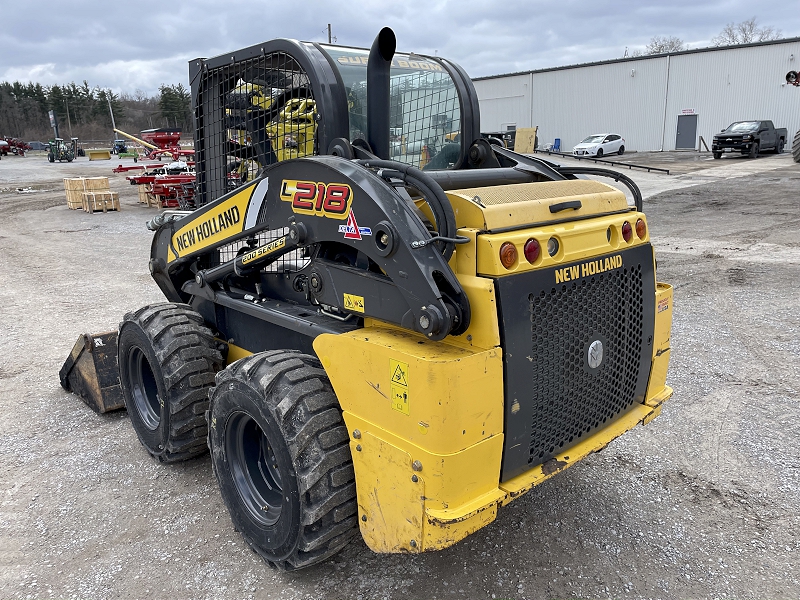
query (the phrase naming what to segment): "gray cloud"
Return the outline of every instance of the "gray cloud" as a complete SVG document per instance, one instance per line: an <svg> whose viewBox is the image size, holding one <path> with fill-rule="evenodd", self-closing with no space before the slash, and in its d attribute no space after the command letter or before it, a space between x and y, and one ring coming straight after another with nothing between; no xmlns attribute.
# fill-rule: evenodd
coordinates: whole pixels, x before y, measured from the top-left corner
<svg viewBox="0 0 800 600"><path fill-rule="evenodd" d="M189 2L137 3L83 1L59 2L0 0L0 48L0 80L38 81L44 84L88 81L93 86L109 87L117 92L141 90L153 94L161 84L188 83L188 61L192 58L213 56L278 37L324 42L327 38L326 23L331 23L338 44L368 47L381 26L390 26L396 31L399 50L444 56L459 63L474 77L622 57L625 47L641 50L654 35L677 36L693 47L707 46L727 22L738 22L757 15L760 24L780 28L786 37L800 36L800 12L796 0L763 0L757 4L743 0L677 0L667 3L654 0L544 0L492 2L474 0L389 3L370 0L362 2L327 2L319 0L288 2L199 0Z"/></svg>

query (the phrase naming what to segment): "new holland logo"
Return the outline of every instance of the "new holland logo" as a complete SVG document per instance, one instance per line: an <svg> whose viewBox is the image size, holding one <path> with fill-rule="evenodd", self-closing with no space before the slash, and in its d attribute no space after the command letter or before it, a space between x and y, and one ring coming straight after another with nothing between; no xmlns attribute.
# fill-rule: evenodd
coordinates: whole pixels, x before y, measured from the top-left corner
<svg viewBox="0 0 800 600"><path fill-rule="evenodd" d="M339 233L344 233L344 239L350 239L361 240L363 236L371 236L372 234L371 228L367 227L359 227L353 210L351 208L347 219L347 223L343 225L339 225L338 229Z"/></svg>

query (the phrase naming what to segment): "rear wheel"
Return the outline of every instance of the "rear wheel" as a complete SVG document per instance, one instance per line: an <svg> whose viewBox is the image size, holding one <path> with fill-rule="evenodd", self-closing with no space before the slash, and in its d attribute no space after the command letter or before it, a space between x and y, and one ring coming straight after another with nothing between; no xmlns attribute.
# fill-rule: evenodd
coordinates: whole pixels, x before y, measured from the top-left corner
<svg viewBox="0 0 800 600"><path fill-rule="evenodd" d="M793 139L792 148L792 154L794 162L800 163L800 130L797 131Z"/></svg>
<svg viewBox="0 0 800 600"><path fill-rule="evenodd" d="M778 142L777 146L776 151L777 154L781 154L784 152L785 142L782 138Z"/></svg>
<svg viewBox="0 0 800 600"><path fill-rule="evenodd" d="M355 481L348 435L337 399L317 358L292 351L278 350L255 354L235 362L217 375L217 385L212 393L209 415L209 443L215 475L234 524L254 550L267 561L281 569L292 570L306 567L326 559L342 549L358 531Z"/></svg>
<svg viewBox="0 0 800 600"><path fill-rule="evenodd" d="M623 144L619 149L618 152L619 155L623 155L625 151L625 148Z"/></svg>
<svg viewBox="0 0 800 600"><path fill-rule="evenodd" d="M203 318L187 305L165 303L147 306L133 313L126 314L120 328L118 343L118 359L120 378L126 405L134 430L149 453L163 462L175 462L203 454L206 450L207 427L204 416L208 406L208 392L213 384L215 373L222 367L223 359L210 329L205 327Z"/></svg>
<svg viewBox="0 0 800 600"><path fill-rule="evenodd" d="M759 154L759 144L755 141L751 146L749 152L749 158L757 158Z"/></svg>

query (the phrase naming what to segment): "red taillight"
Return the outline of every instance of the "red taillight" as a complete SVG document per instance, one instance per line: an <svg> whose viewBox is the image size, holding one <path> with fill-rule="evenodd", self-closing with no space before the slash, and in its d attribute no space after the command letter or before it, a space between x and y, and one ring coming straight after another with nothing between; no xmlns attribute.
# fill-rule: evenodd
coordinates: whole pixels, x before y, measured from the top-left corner
<svg viewBox="0 0 800 600"><path fill-rule="evenodd" d="M532 238L527 241L524 246L524 254L529 263L534 263L538 259L540 255L541 247L537 240Z"/></svg>
<svg viewBox="0 0 800 600"><path fill-rule="evenodd" d="M625 242L630 242L632 238L632 228L629 222L625 221L622 226L622 235Z"/></svg>
<svg viewBox="0 0 800 600"><path fill-rule="evenodd" d="M517 250L514 244L506 242L501 245L499 253L501 262L506 269L510 269L517 261Z"/></svg>
<svg viewBox="0 0 800 600"><path fill-rule="evenodd" d="M647 231L646 224L643 219L638 219L636 223L636 234L640 239L644 239L646 235Z"/></svg>

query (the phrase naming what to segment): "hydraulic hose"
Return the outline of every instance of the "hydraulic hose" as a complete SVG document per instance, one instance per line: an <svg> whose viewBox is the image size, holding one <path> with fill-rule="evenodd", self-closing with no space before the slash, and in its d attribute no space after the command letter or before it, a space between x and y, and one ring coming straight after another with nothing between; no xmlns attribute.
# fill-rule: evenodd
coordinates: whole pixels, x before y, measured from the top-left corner
<svg viewBox="0 0 800 600"><path fill-rule="evenodd" d="M402 180L406 185L419 191L431 208L436 222L437 231L439 240L437 240L445 260L449 260L455 248L457 230L454 212L450 203L441 187L436 181L423 171L410 165L396 161L373 159L354 161L367 168L389 171L379 174L383 177L395 177Z"/></svg>

